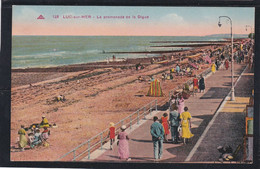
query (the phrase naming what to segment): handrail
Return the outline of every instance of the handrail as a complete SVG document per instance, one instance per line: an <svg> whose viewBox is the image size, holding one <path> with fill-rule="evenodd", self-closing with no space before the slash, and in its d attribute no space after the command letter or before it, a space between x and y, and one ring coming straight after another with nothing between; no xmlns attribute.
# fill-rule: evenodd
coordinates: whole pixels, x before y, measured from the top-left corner
<svg viewBox="0 0 260 169"><path fill-rule="evenodd" d="M100 147L102 150L102 146L107 139L106 135L103 139L103 134L106 133L108 133L109 129L107 128L93 137L82 143L73 149L56 160L57 161L59 161L72 153L73 153L73 157L72 161L74 161L80 157L88 152L88 159L90 159L90 152L92 151L100 144L99 148ZM157 111L157 100L153 100L133 113L129 115L115 124L116 127L118 125L121 126L116 129L117 132L123 124L130 127L131 130L133 124L136 124L132 122L135 122L135 120L138 125L142 116L144 116L150 112L151 114L151 110L154 109ZM88 148L76 155L76 151L86 145L87 144L88 144ZM98 139L99 140L95 142L90 145L92 143L90 142L96 139ZM100 139L98 138L99 136L100 138Z"/></svg>
<svg viewBox="0 0 260 169"><path fill-rule="evenodd" d="M59 161L67 156L72 153L73 153L73 160L71 161L74 161L80 157L84 154L88 152L88 159L90 159L90 152L96 147L100 144L101 150L104 143L108 138L104 137L103 139L103 134L106 133L108 133L109 129L107 128L93 137L82 143L72 150L62 156L58 159L55 161ZM157 104L158 106L157 100L154 100L140 108L133 113L129 115L115 124L115 126L122 124L124 124L128 127L129 126L131 130L131 126L136 123L133 123L135 120L138 125L141 117L144 116L144 118L146 114L150 112L151 114L151 110L155 108L156 112L157 110ZM80 148L84 146L84 145L88 144L88 148L86 149L78 155L76 155L76 151ZM180 88L180 86L178 86L173 89L169 91L169 105L171 97L176 89ZM207 75L210 71L211 68L209 68L207 69L198 75ZM188 84L190 85L192 81L190 80L192 79L188 79L181 87L183 87L183 85ZM92 141L96 139L98 139L98 141L91 145L90 144L91 140ZM121 128L119 127L115 130L117 131ZM132 118L132 117L136 115L136 117ZM149 107L149 109L147 109L145 108ZM97 138L100 137L100 140ZM163 99L161 102L164 101ZM141 114L139 113L142 112ZM128 122L125 121L130 121Z"/></svg>

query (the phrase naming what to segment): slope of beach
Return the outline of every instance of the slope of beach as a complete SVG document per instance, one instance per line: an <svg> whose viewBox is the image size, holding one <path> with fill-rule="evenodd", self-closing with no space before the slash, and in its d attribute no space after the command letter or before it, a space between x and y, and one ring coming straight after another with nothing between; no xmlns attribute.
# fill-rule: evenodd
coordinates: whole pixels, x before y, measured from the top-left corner
<svg viewBox="0 0 260 169"><path fill-rule="evenodd" d="M161 81L161 84L164 96L155 98L146 96L149 88L149 80L152 75L157 79L161 79L161 74L165 72L169 73L170 70L180 59L172 60L170 65L154 64L150 64L150 58L144 58L142 59L134 59L123 61L117 61L108 63L104 62L87 64L63 66L54 68L41 68L13 70L12 75L12 92L11 99L12 103L11 110L11 161L54 161L83 142L109 127L110 122L117 122L135 111L146 104L156 99L163 105L169 97L169 91L180 85L192 77L176 77L172 80ZM34 123L40 123L42 115L45 115L51 124L56 123L58 127L50 129L51 133L49 140L50 146L31 149L28 146L25 151L20 152L14 147L17 147L16 140L18 136L17 132L22 124L27 127ZM194 51L186 51L185 55L211 49L214 50L214 47L199 48ZM53 101L55 97L62 94L66 97L66 102L57 102ZM198 74L208 68L210 64L200 64L201 69L196 72ZM146 68L137 71L134 66L138 63L142 63ZM141 82L137 80L140 75L145 80ZM188 58L182 61L187 62ZM162 56L167 54L162 53Z"/></svg>

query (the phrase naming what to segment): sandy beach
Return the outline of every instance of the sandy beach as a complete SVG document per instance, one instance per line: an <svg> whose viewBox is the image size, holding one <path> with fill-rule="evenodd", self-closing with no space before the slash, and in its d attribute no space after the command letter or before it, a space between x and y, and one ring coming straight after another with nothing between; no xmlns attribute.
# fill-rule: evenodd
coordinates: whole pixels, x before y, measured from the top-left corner
<svg viewBox="0 0 260 169"><path fill-rule="evenodd" d="M11 161L54 161L83 142L109 127L110 122L116 123L146 104L156 99L160 102L164 104L169 97L169 91L182 84L193 77L183 76L174 76L174 80L169 80L161 81L161 74L165 72L169 73L171 69L177 64L188 63L188 58L184 57L184 61L180 62L178 56L171 60L171 54L167 53L161 53L161 56L155 59L162 60L163 56L166 56L169 64L150 64L151 58L127 59L123 61L99 62L86 64L63 66L51 68L42 68L18 69L12 70L11 117ZM42 115L45 115L50 124L56 123L58 128L50 128L51 134L48 140L50 147L40 147L33 149L27 148L22 152L13 147L17 147L16 140L18 136L17 133L22 124L28 127L34 123L40 123ZM155 98L146 96L149 88L149 80L151 76L160 80L164 96ZM187 56L211 49L213 51L220 47L221 48L227 44L223 43L213 46L204 46L191 51L177 52L182 55ZM210 65L202 63L196 73L198 74L210 67ZM59 95L64 95L67 101L61 102L57 102L53 99ZM144 69L140 70L136 70L135 66L138 62L144 65ZM138 81L139 75L143 77L144 81Z"/></svg>

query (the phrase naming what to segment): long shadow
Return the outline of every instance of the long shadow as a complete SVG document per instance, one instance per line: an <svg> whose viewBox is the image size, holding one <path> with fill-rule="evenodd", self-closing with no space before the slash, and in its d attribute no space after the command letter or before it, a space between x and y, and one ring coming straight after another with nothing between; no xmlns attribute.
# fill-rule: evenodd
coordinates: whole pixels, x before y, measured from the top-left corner
<svg viewBox="0 0 260 169"><path fill-rule="evenodd" d="M192 128L191 131L194 135L189 141L186 145L182 145L184 144L180 143L181 146L169 148L165 150L174 155L176 155L176 157L167 159L159 162L182 162L185 160L189 153L192 149L204 131L211 119L212 119L213 115L202 115L200 116L193 116L194 118L198 118L203 119L203 120L200 125L196 128Z"/></svg>
<svg viewBox="0 0 260 169"><path fill-rule="evenodd" d="M161 105L158 105L157 110L162 111L166 111L169 107L169 103L167 101L166 103L160 106Z"/></svg>
<svg viewBox="0 0 260 169"><path fill-rule="evenodd" d="M229 88L221 87L213 87L209 89L204 95L199 98L201 99L223 99L228 93L230 89Z"/></svg>
<svg viewBox="0 0 260 169"><path fill-rule="evenodd" d="M132 141L139 142L152 142L152 140L141 140L135 139L131 139Z"/></svg>
<svg viewBox="0 0 260 169"><path fill-rule="evenodd" d="M225 78L229 78L230 80L232 76L222 76ZM234 75L234 78L238 78L239 76L238 75Z"/></svg>
<svg viewBox="0 0 260 169"><path fill-rule="evenodd" d="M254 87L254 78L253 76L249 76L246 75L242 76L238 84L236 85L235 90L235 96L240 97L248 97L252 96L252 90ZM239 90L236 90L237 89Z"/></svg>

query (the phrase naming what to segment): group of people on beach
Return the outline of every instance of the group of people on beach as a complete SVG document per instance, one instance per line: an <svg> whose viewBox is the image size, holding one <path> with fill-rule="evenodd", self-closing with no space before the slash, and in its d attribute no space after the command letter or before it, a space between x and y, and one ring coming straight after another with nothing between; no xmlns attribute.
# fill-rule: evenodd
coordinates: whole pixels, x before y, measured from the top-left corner
<svg viewBox="0 0 260 169"><path fill-rule="evenodd" d="M32 125L28 128L24 128L26 127L23 125L21 125L21 127L18 132L19 137L18 137L17 141L20 151L24 151L25 147L28 146L32 149L33 148L36 146L42 145L46 147L50 146L47 140L48 140L50 134L50 130L48 129L50 126L46 117L42 115L42 119L41 123ZM27 136L27 132L25 131L29 131ZM41 131L42 129L42 133Z"/></svg>

